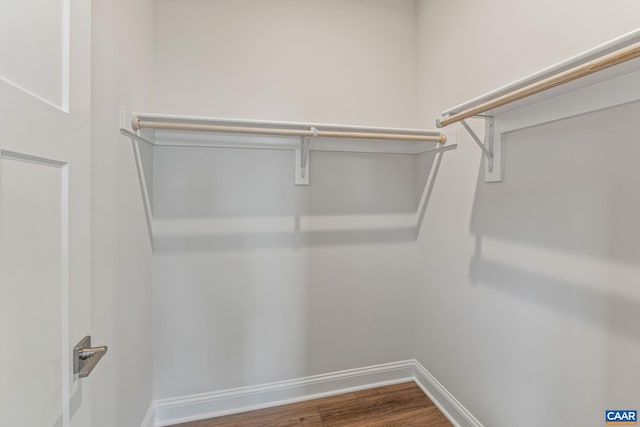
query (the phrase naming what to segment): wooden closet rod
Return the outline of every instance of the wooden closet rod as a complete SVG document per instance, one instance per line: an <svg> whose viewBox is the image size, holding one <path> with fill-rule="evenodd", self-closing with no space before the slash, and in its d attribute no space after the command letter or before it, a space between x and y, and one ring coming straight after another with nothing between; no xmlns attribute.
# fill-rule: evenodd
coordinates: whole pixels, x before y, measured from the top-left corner
<svg viewBox="0 0 640 427"><path fill-rule="evenodd" d="M476 106L448 116L436 121L437 126L441 128L449 125L503 106L525 98L603 70L636 58L640 57L640 42L634 44L621 49L565 71L496 98L492 100L487 101Z"/></svg>
<svg viewBox="0 0 640 427"><path fill-rule="evenodd" d="M147 128L163 130L189 131L208 132L235 133L263 135L308 137L358 139L411 141L432 142L437 142L443 145L446 141L446 135L442 134L438 135L423 135L365 132L325 131L321 130L305 129L291 129L277 128L232 126L170 122L148 121L135 117L132 121L132 128L136 130Z"/></svg>

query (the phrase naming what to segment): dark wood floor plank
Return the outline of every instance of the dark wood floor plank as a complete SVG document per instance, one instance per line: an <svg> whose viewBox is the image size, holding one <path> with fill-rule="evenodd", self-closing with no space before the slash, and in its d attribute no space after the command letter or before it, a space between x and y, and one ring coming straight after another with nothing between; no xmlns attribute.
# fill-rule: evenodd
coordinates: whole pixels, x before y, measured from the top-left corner
<svg viewBox="0 0 640 427"><path fill-rule="evenodd" d="M358 397L364 397L374 395L386 394L415 389L416 387L420 388L413 382L405 382L401 383L392 385L373 388L357 391L353 393Z"/></svg>
<svg viewBox="0 0 640 427"><path fill-rule="evenodd" d="M383 427L410 426L435 427L441 425L439 420L432 419L430 414L424 409L418 409L401 413L385 415L381 417L377 417L373 418L347 421L342 421L336 425L343 427ZM323 423L323 426L332 426L332 424ZM446 424L447 427L451 427L451 424Z"/></svg>
<svg viewBox="0 0 640 427"><path fill-rule="evenodd" d="M235 414L207 420L181 424L174 427L228 427L241 425L246 427L275 426L286 425L288 426L309 425L305 424L315 420L316 425L320 425L321 419L318 411L315 406L294 404L254 411Z"/></svg>
<svg viewBox="0 0 640 427"><path fill-rule="evenodd" d="M299 414L299 417L307 417L310 415L309 411L319 418L316 408L318 404L329 404L334 402L356 400L355 394L348 393L345 394L285 405L277 406L264 409L233 414L212 419L185 423L173 426L174 427L215 427L233 425L251 426L257 423L266 421L273 422L274 419L281 419L277 422L287 422L291 415Z"/></svg>
<svg viewBox="0 0 640 427"><path fill-rule="evenodd" d="M370 389L308 401L220 417L212 419L180 424L172 427L230 427L235 426L250 427L379 427L413 426L430 427L453 427L447 419L414 382L400 384Z"/></svg>
<svg viewBox="0 0 640 427"><path fill-rule="evenodd" d="M376 390L376 393L362 396L365 393L360 393L360 397L355 401L345 402L337 402L333 404L320 406L319 411L325 426L341 426L356 422L366 422L379 420L400 414L432 406L432 404L419 387L413 383L408 386L388 393L383 390Z"/></svg>

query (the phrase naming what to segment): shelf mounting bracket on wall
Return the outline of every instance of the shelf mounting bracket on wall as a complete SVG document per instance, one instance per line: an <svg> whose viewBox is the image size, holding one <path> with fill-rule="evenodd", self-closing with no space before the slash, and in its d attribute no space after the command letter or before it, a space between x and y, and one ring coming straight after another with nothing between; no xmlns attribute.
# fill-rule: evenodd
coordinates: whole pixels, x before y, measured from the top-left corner
<svg viewBox="0 0 640 427"><path fill-rule="evenodd" d="M502 182L501 144L494 144L494 118L490 116L483 116L481 117L485 122L485 126L484 141L480 139L476 133L466 121L467 120L461 120L462 125L482 151L485 157L485 182Z"/></svg>
<svg viewBox="0 0 640 427"><path fill-rule="evenodd" d="M295 157L296 161L295 170L295 185L309 185L309 173L310 175L309 166L309 161L310 145L318 136L318 129L315 127L310 127L310 131L312 132L312 136L307 137L307 136L302 137L300 145L295 151Z"/></svg>

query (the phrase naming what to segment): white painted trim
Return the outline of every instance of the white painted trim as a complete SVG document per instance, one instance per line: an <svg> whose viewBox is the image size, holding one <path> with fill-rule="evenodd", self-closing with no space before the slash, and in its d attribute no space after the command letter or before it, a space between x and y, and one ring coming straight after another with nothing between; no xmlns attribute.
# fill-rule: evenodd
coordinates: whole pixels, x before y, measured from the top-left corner
<svg viewBox="0 0 640 427"><path fill-rule="evenodd" d="M148 410L141 424L141 427L155 427L155 404L153 401L150 405Z"/></svg>
<svg viewBox="0 0 640 427"><path fill-rule="evenodd" d="M413 381L422 389L449 420L457 427L484 427L463 405L415 359L341 371L260 385L243 387L180 397L155 400L141 427L161 427L181 423L288 404L371 388Z"/></svg>
<svg viewBox="0 0 640 427"><path fill-rule="evenodd" d="M71 57L71 0L63 0L62 5L62 44L61 48L62 56L62 73L61 104L58 108L69 115L70 91L70 79Z"/></svg>
<svg viewBox="0 0 640 427"><path fill-rule="evenodd" d="M145 176L143 163L138 140L132 138L132 144L136 168L139 180L143 201L148 231L149 238L152 244L153 242L153 212L148 183Z"/></svg>
<svg viewBox="0 0 640 427"><path fill-rule="evenodd" d="M148 235L151 245L153 245L153 237L154 231L153 214L152 191L150 191L151 184L147 180L144 171L144 166L140 149L140 143L147 143L154 147L155 143L135 133L123 128L120 129L121 134L131 140L137 174L143 202L148 233ZM126 116L126 111L121 108L121 117Z"/></svg>
<svg viewBox="0 0 640 427"><path fill-rule="evenodd" d="M155 400L155 409L156 427L164 426L236 413L288 404L380 386L395 384L414 380L414 360L408 360L324 374L254 386L236 388L221 391L167 399Z"/></svg>
<svg viewBox="0 0 640 427"><path fill-rule="evenodd" d="M460 402L428 371L417 361L414 361L415 371L415 382L421 388L448 419L453 423L455 427L484 427L482 423Z"/></svg>

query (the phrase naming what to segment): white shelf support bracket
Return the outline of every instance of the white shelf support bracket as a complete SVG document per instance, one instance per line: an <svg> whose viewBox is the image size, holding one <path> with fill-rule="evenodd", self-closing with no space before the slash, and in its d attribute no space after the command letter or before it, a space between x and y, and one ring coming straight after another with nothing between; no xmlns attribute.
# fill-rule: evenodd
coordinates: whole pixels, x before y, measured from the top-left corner
<svg viewBox="0 0 640 427"><path fill-rule="evenodd" d="M309 161L310 143L318 137L318 129L314 127L311 127L312 136L302 138L300 145L295 152L295 157L296 161L295 168L295 185L309 185L309 176L310 172Z"/></svg>
<svg viewBox="0 0 640 427"><path fill-rule="evenodd" d="M146 150L147 155L153 156L153 150L154 142L142 136L140 131L135 131L127 129L127 124L131 124L131 117L127 112L126 108L121 105L119 114L120 130L120 134L131 140L136 168L142 197L149 239L153 245L153 220L152 203L151 199L152 195L150 177L145 172L143 157L145 156L143 150L141 150L141 145L147 145L152 151ZM149 160L152 164L153 159Z"/></svg>
<svg viewBox="0 0 640 427"><path fill-rule="evenodd" d="M502 145L500 141L495 145L494 138L495 134L494 117L482 117L485 121L485 129L484 140L483 142L465 120L461 120L461 124L465 128L472 138L482 151L485 157L485 182L502 182ZM502 140L500 134L498 139Z"/></svg>

